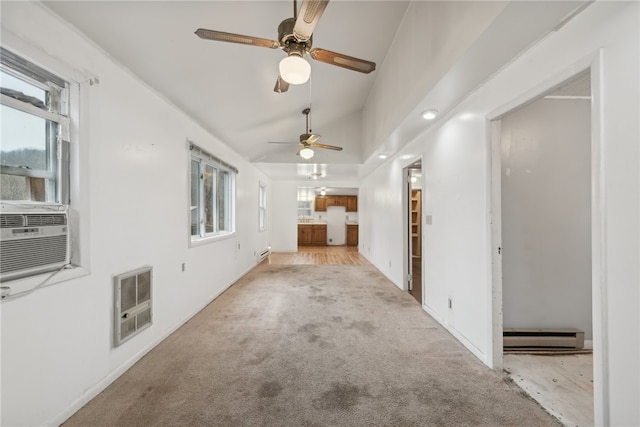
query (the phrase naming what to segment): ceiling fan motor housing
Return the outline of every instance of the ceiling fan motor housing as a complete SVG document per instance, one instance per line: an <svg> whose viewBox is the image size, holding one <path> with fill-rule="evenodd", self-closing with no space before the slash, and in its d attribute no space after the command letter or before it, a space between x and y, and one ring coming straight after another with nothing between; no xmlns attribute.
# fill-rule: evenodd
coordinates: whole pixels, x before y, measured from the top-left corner
<svg viewBox="0 0 640 427"><path fill-rule="evenodd" d="M289 54L296 54L300 56L309 51L312 45L312 36L307 40L300 39L295 35L293 30L296 22L295 18L287 18L279 24L278 31L278 40L280 41L282 49Z"/></svg>

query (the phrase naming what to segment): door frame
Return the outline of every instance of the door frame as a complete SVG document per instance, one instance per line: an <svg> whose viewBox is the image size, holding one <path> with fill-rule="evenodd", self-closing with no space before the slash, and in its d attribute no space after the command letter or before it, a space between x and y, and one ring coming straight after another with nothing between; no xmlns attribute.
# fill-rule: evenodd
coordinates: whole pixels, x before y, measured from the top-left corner
<svg viewBox="0 0 640 427"><path fill-rule="evenodd" d="M409 283L411 279L412 271L412 250L411 227L410 217L411 211L411 194L412 188L410 178L410 170L415 168L411 166L418 162L422 163L422 154L409 160L402 165L402 203L403 207L402 211L403 247L403 268L402 291L409 291ZM421 253L423 253L423 248L424 234L422 226L421 229ZM422 297L421 306L424 306L424 280L423 278L422 289ZM424 277L424 258L423 256L420 268L422 269L422 277ZM422 174L421 183L421 188L424 190L424 174ZM424 191L421 191L421 206L423 205L424 199ZM422 222L422 212L420 220Z"/></svg>
<svg viewBox="0 0 640 427"><path fill-rule="evenodd" d="M488 148L487 168L489 217L488 226L490 262L491 286L488 301L492 313L490 320L491 341L488 347L490 353L487 359L495 370L501 371L503 367L503 299L502 264L501 171L500 122L501 118L535 101L572 78L588 70L591 72L591 214L592 264L592 316L593 338L594 414L595 425L609 425L609 360L607 343L608 334L607 321L608 317L606 263L604 248L606 242L604 169L603 148L603 50L600 49L593 54L579 61L537 86L525 92L487 116Z"/></svg>

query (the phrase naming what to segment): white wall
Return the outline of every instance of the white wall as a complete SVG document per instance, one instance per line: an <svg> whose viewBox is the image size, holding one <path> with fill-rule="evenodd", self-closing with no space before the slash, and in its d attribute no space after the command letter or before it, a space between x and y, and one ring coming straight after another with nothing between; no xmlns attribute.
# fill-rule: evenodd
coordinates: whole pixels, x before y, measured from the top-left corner
<svg viewBox="0 0 640 427"><path fill-rule="evenodd" d="M585 331L585 339L592 340L591 255L591 152L590 100L541 99L501 119L501 162L503 313L505 328L546 328L572 327Z"/></svg>
<svg viewBox="0 0 640 427"><path fill-rule="evenodd" d="M637 2L596 2L564 26L529 49L471 94L427 132L422 134L366 178L361 185L360 222L361 252L400 287L402 276L402 264L397 255L403 252L402 209L400 171L408 160L422 154L423 161L424 215L432 214L434 223L423 228L424 254L425 308L487 365L493 366L493 311L500 315L501 307L492 307L490 180L490 132L488 121L516 106L513 102L532 98L593 64L599 64L599 51L602 47L602 74L599 69L595 78L602 91L603 107L596 105L601 120L593 125L599 144L597 156L598 175L594 177L603 205L596 203L601 221L593 227L602 231L593 237L602 241L602 251L595 254L594 277L597 283L593 297L595 318L594 331L595 419L598 424L623 425L640 425L640 318L639 225L640 167L638 119L639 115L639 6ZM377 103L394 105L381 95L369 109L385 108ZM408 45L400 56L410 57L420 52ZM453 298L452 309L446 307L447 298Z"/></svg>
<svg viewBox="0 0 640 427"><path fill-rule="evenodd" d="M408 7L403 21L394 40L394 45L401 48L391 48L378 72L363 113L364 137L363 155L366 160L378 147L384 144L399 122L407 116L427 90L433 87L457 61L504 8L507 2L500 1L471 2L467 1L413 1Z"/></svg>
<svg viewBox="0 0 640 427"><path fill-rule="evenodd" d="M298 183L291 181L274 181L273 190L273 205L272 224L273 228L271 245L274 252L297 252L297 193Z"/></svg>
<svg viewBox="0 0 640 427"><path fill-rule="evenodd" d="M87 274L45 287L27 296L2 303L2 426L58 425L100 391L149 350L255 265L254 253L269 243L269 232L258 233L258 181L273 187L268 178L162 98L40 5L29 2L2 3L2 45L45 67L78 81L81 95L79 136L75 141L73 212L79 216L81 264ZM237 233L232 237L206 245L189 248L189 154L185 143L186 137L240 169L237 179ZM153 265L153 326L117 349L112 348L113 276L144 265ZM96 77L100 83L89 85L89 79ZM186 272L180 271L183 261L186 265ZM19 280L10 284L20 288Z"/></svg>

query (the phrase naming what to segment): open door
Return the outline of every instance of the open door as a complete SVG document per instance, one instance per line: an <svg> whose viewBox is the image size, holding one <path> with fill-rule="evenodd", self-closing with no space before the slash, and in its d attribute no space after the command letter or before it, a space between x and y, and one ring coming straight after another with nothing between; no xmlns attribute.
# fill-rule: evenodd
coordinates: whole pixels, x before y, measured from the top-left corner
<svg viewBox="0 0 640 427"><path fill-rule="evenodd" d="M407 202L406 209L407 219L406 223L407 245L406 253L407 287L408 292L422 305L423 301L422 262L422 229L421 225L422 211L422 178L421 161L418 161L405 168L405 199Z"/></svg>
<svg viewBox="0 0 640 427"><path fill-rule="evenodd" d="M559 84L548 92L500 116L492 122L492 210L494 297L499 294L498 311L494 311L494 325L500 326L503 346L493 348L502 361L494 364L503 367L517 384L565 425L597 425L594 414L594 367L592 349L596 332L593 296L598 294L598 278L593 273L594 246L592 237L593 215L597 216L593 196L597 190L593 168L592 104L591 75L587 70Z"/></svg>

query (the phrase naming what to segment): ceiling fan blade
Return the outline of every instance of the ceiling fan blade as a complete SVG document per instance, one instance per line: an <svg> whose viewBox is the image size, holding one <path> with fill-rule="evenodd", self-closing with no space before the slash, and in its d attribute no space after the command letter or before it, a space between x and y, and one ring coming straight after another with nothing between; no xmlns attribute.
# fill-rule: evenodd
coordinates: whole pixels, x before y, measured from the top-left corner
<svg viewBox="0 0 640 427"><path fill-rule="evenodd" d="M293 29L294 35L300 40L305 41L310 39L315 28L326 7L330 0L304 0L302 4Z"/></svg>
<svg viewBox="0 0 640 427"><path fill-rule="evenodd" d="M357 58L318 48L314 48L309 51L310 56L314 59L323 62L367 74L375 70L376 65L375 63Z"/></svg>
<svg viewBox="0 0 640 427"><path fill-rule="evenodd" d="M281 93L286 92L289 88L289 83L282 79L280 75L279 74L274 88L274 92Z"/></svg>
<svg viewBox="0 0 640 427"><path fill-rule="evenodd" d="M308 144L313 144L320 139L320 135L315 134L311 134L306 140Z"/></svg>
<svg viewBox="0 0 640 427"><path fill-rule="evenodd" d="M312 147L317 148L321 148L333 150L337 151L341 151L344 149L341 147L323 144L313 144Z"/></svg>
<svg viewBox="0 0 640 427"><path fill-rule="evenodd" d="M313 143L319 139L321 135L305 133L307 134L301 134L299 138L301 144L304 144L308 145Z"/></svg>
<svg viewBox="0 0 640 427"><path fill-rule="evenodd" d="M229 42L270 48L274 49L280 47L279 42L271 40L249 36L230 33L199 28L194 34L203 39L226 42Z"/></svg>
<svg viewBox="0 0 640 427"><path fill-rule="evenodd" d="M274 141L268 141L268 143L273 144L290 144L288 145L296 144L300 144L297 142L292 142Z"/></svg>

